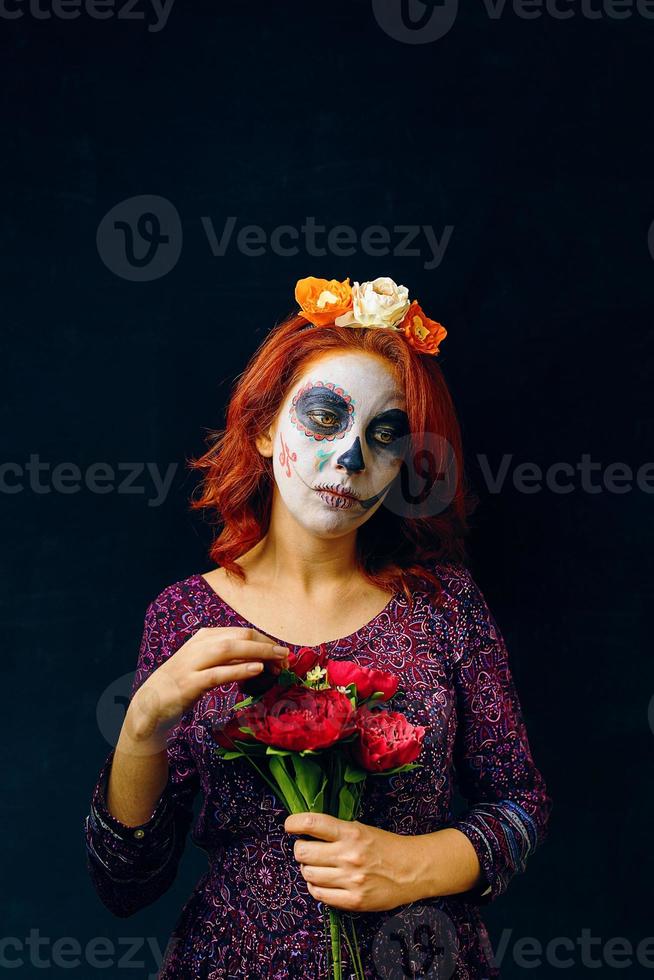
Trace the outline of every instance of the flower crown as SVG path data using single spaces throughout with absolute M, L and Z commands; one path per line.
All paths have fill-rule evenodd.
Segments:
M 402 333 L 409 344 L 421 353 L 435 355 L 439 354 L 439 344 L 447 335 L 446 329 L 439 323 L 427 317 L 417 301 L 410 301 L 406 286 L 396 284 L 390 277 L 380 277 L 371 282 L 355 283 L 351 288 L 349 278 L 342 282 L 311 277 L 298 280 L 295 290 L 295 297 L 300 307 L 301 315 L 316 326 L 323 326 L 333 323 L 340 327 L 361 327 L 390 329 Z

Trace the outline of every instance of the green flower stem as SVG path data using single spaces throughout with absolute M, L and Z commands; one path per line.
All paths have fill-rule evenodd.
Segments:
M 339 913 L 333 908 L 328 909 L 329 918 L 331 945 L 332 954 L 333 980 L 342 980 L 341 946 L 340 937 L 340 920 Z
M 269 769 L 273 778 L 278 785 L 279 789 L 287 803 L 287 807 L 291 813 L 300 813 L 308 810 L 308 805 L 300 793 L 296 783 L 287 771 L 285 763 L 285 757 L 277 755 L 273 755 L 268 758 L 268 763 Z
M 323 902 L 322 911 L 326 954 L 327 964 L 327 972 L 331 977 L 332 971 L 332 964 L 331 947 L 330 930 L 328 908 Z
M 352 960 L 355 973 L 357 980 L 365 980 L 365 976 L 361 958 L 356 929 L 353 919 L 350 915 L 346 915 L 343 926 L 343 930 Z M 349 940 L 347 929 L 347 922 L 349 923 L 352 935 L 352 941 Z
M 347 946 L 351 961 L 355 969 L 355 973 L 358 977 L 357 971 L 356 958 L 353 949 L 352 944 L 348 935 L 346 926 L 343 921 L 342 926 L 342 932 Z
M 340 910 L 323 905 L 323 922 L 325 935 L 328 970 L 332 980 L 343 980 L 341 937 L 345 939 L 355 976 L 359 980 L 365 980 L 365 976 L 354 921 L 350 915 L 342 916 Z M 244 751 L 243 756 L 275 794 L 280 797 L 285 807 L 289 813 L 312 809 L 310 801 L 306 802 L 297 782 L 286 768 L 285 757 L 281 755 L 266 757 L 271 778 L 266 775 L 248 752 Z M 339 750 L 328 755 L 328 807 L 323 811 L 337 817 L 339 813 L 339 793 L 345 784 L 344 777 L 346 759 Z M 347 784 L 354 799 L 354 806 L 351 819 L 358 819 L 366 780 L 362 779 L 357 783 Z M 232 741 L 237 751 L 239 747 Z
M 273 792 L 275 794 L 282 795 L 282 800 L 288 811 L 292 812 L 280 788 L 265 775 L 260 768 L 254 761 L 252 756 L 246 752 L 243 752 L 243 757 L 250 763 Z M 239 748 L 232 739 L 229 739 L 234 747 L 235 751 Z

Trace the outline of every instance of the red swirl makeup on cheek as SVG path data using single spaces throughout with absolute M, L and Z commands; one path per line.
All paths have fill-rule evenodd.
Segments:
M 290 451 L 286 443 L 282 434 L 280 432 L 280 440 L 282 448 L 279 454 L 279 462 L 285 469 L 284 471 L 287 477 L 291 477 L 290 461 L 297 462 L 297 454 Z

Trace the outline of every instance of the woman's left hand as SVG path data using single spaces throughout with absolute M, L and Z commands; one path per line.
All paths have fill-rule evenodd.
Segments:
M 423 897 L 419 880 L 420 859 L 415 846 L 418 838 L 396 834 L 355 821 L 347 821 L 325 814 L 307 812 L 287 816 L 284 826 L 288 833 L 313 836 L 319 840 L 295 840 L 294 857 L 298 860 L 310 894 L 317 900 L 334 907 L 350 911 L 386 911 Z

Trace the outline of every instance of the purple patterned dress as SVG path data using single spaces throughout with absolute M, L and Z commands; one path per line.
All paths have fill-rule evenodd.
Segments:
M 354 634 L 323 644 L 330 656 L 400 673 L 400 691 L 391 704 L 426 729 L 420 768 L 388 777 L 367 779 L 359 821 L 402 835 L 423 835 L 451 825 L 466 834 L 476 850 L 485 877 L 481 886 L 470 892 L 403 905 L 386 912 L 357 913 L 354 917 L 367 978 L 433 977 L 439 980 L 468 980 L 499 976 L 479 908 L 504 892 L 513 874 L 524 871 L 527 858 L 545 838 L 552 802 L 542 776 L 534 764 L 504 641 L 483 595 L 464 564 L 432 563 L 444 590 L 437 602 L 425 591 L 414 589 L 412 609 L 402 593 L 397 593 L 377 616 Z M 208 867 L 180 914 L 158 976 L 164 980 L 321 980 L 328 977 L 322 907 L 309 893 L 293 853 L 294 837 L 283 830 L 286 813 L 258 774 L 242 759 L 224 761 L 215 755 L 212 729 L 226 721 L 241 692 L 232 683 L 207 692 L 168 735 L 170 777 L 150 819 L 139 828 L 127 827 L 109 813 L 104 796 L 112 752 L 101 769 L 84 825 L 90 875 L 101 900 L 115 915 L 127 917 L 153 902 L 172 885 L 191 821 L 193 797 L 201 789 L 204 801 L 190 838 L 208 854 Z M 148 605 L 133 690 L 202 626 L 253 626 L 219 597 L 200 573 L 168 586 Z M 468 808 L 454 816 L 452 796 L 456 784 Z M 343 978 L 352 977 L 347 947 L 343 944 Z

